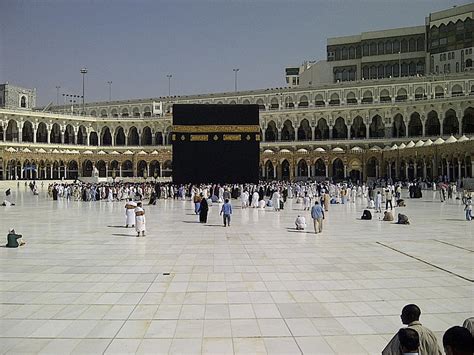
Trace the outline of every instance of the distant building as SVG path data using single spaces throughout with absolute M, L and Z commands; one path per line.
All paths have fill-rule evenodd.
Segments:
M 12 85 L 8 83 L 0 84 L 0 108 L 13 109 L 33 109 L 36 105 L 36 89 L 29 89 L 17 86 Z
M 310 86 L 332 82 L 351 81 L 437 74 L 456 73 L 472 69 L 473 29 L 474 4 L 469 4 L 429 14 L 425 19 L 425 26 L 420 26 L 365 32 L 355 35 L 330 38 L 327 41 L 327 64 L 320 64 L 321 68 L 317 68 L 313 65 L 303 65 L 289 75 L 287 70 L 297 68 L 287 68 L 286 75 L 288 86 Z

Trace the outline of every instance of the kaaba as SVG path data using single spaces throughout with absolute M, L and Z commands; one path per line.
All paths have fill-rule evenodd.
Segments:
M 173 109 L 173 122 L 172 137 L 173 157 L 172 176 L 173 182 L 178 184 L 193 183 L 257 183 L 259 176 L 259 144 L 260 140 L 259 111 L 258 105 L 220 104 L 174 104 Z

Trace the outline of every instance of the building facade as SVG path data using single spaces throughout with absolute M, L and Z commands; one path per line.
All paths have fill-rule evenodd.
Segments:
M 473 177 L 474 137 L 474 73 L 467 72 L 445 76 L 396 78 L 332 84 L 313 88 L 290 88 L 231 93 L 93 103 L 86 104 L 86 115 L 71 114 L 68 106 L 54 107 L 55 113 L 14 109 L 0 109 L 0 175 L 2 179 L 31 178 L 46 179 L 85 177 L 91 176 L 94 165 L 102 177 L 168 177 L 172 172 L 171 134 L 173 130 L 171 115 L 157 116 L 152 115 L 153 104 L 161 100 L 166 111 L 172 111 L 172 103 L 258 104 L 260 108 L 261 145 L 260 174 L 263 179 L 342 179 L 367 180 L 381 177 L 434 179 L 441 175 L 453 179 Z
M 327 41 L 326 70 L 322 71 L 316 66 L 303 65 L 298 67 L 287 68 L 286 77 L 288 85 L 295 86 L 297 82 L 306 85 L 311 82 L 317 85 L 329 82 L 337 82 L 426 75 L 457 73 L 472 69 L 472 56 L 474 20 L 473 22 L 474 4 L 469 4 L 429 14 L 425 19 L 425 24 L 418 26 L 367 32 L 354 35 L 330 38 Z M 292 69 L 292 76 L 288 77 L 288 69 Z M 327 77 L 326 72 L 331 73 L 331 77 Z

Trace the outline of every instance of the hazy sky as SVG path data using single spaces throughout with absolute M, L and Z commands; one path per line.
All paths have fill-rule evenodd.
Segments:
M 144 98 L 168 95 L 168 74 L 172 74 L 171 89 L 173 95 L 234 91 L 234 74 L 231 68 L 239 68 L 238 88 L 242 90 L 284 86 L 284 68 L 289 65 L 299 65 L 305 60 L 324 59 L 326 54 L 325 46 L 327 37 L 355 34 L 366 31 L 408 26 L 423 25 L 425 16 L 432 12 L 470 2 L 463 0 L 343 0 L 239 0 L 173 0 L 166 1 L 124 0 L 0 0 L 0 83 L 7 82 L 37 89 L 39 106 L 56 100 L 56 86 L 61 85 L 60 93 L 80 94 L 82 90 L 81 67 L 86 66 L 90 72 L 86 75 L 86 101 L 108 100 L 108 81 L 112 80 L 112 99 Z

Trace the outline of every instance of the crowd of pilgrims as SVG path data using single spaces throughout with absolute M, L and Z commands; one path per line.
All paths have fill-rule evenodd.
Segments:
M 222 185 L 218 184 L 184 185 L 175 185 L 171 183 L 85 183 L 78 181 L 71 183 L 56 183 L 48 185 L 48 195 L 55 200 L 61 198 L 79 201 L 126 201 L 130 199 L 136 201 L 149 200 L 149 204 L 155 204 L 157 199 L 190 199 L 194 201 L 204 198 L 208 199 L 211 203 L 222 202 L 226 199 L 240 199 L 243 207 L 273 207 L 280 210 L 288 198 L 301 198 L 304 204 L 305 196 L 311 200 L 317 197 L 321 198 L 322 204 L 355 202 L 356 197 L 365 198 L 369 206 L 376 198 L 376 188 L 382 188 L 399 198 L 401 191 L 402 184 L 382 184 L 378 183 L 355 185 L 350 183 L 310 182 L 298 182 L 292 183 L 280 181 L 262 182 L 258 184 L 242 184 Z M 421 188 L 418 184 L 414 183 L 408 186 L 411 197 L 420 197 Z

